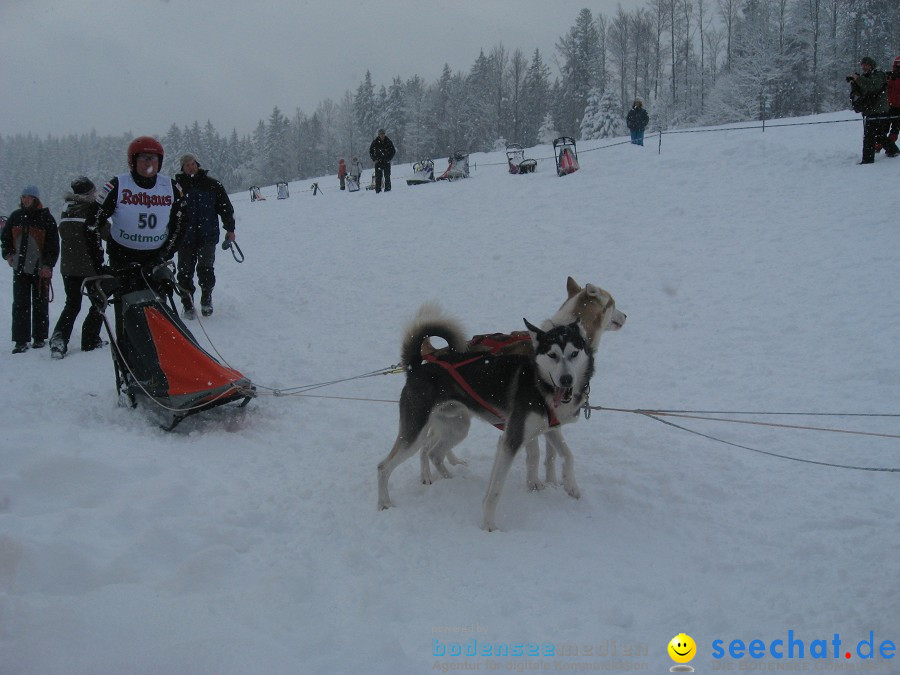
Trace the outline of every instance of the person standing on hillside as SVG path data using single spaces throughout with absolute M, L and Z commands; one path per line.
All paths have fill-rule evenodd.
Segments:
M 386 136 L 386 132 L 383 128 L 378 130 L 378 136 L 371 142 L 369 150 L 370 157 L 374 163 L 375 190 L 376 194 L 382 191 L 382 184 L 385 192 L 391 190 L 391 163 L 396 151 L 391 139 Z
M 890 129 L 888 133 L 888 137 L 890 141 L 896 144 L 900 135 L 900 55 L 894 59 L 892 71 L 888 76 L 887 90 L 891 121 Z
M 631 133 L 631 143 L 637 145 L 643 146 L 644 131 L 649 122 L 649 116 L 647 112 L 643 107 L 643 102 L 640 97 L 636 97 L 631 108 L 626 117 L 626 123 Z
M 49 210 L 42 205 L 38 188 L 32 184 L 22 190 L 19 209 L 13 211 L 0 235 L 0 250 L 13 272 L 12 339 L 15 345 L 11 353 L 22 353 L 28 350 L 30 339 L 32 348 L 41 348 L 45 346 L 49 330 L 49 299 L 52 270 L 59 256 L 59 240 L 57 224 Z
M 862 58 L 860 64 L 863 74 L 855 73 L 847 77 L 852 89 L 854 111 L 862 113 L 864 120 L 863 155 L 860 164 L 870 164 L 874 162 L 876 145 L 882 146 L 889 157 L 896 157 L 900 152 L 896 144 L 887 138 L 890 125 L 887 92 L 887 77 L 885 73 L 877 69 L 875 60 L 867 56 Z
M 338 170 L 338 175 L 340 190 L 345 190 L 346 186 L 345 184 L 347 175 L 347 170 L 345 161 L 342 157 L 339 161 Z
M 213 314 L 212 292 L 216 282 L 214 270 L 216 248 L 220 238 L 218 223 L 220 218 L 228 241 L 235 241 L 235 222 L 233 206 L 222 183 L 208 175 L 207 171 L 201 167 L 195 155 L 188 153 L 180 158 L 181 172 L 176 175 L 176 181 L 184 188 L 186 202 L 185 231 L 178 252 L 178 285 L 191 294 L 182 297 L 184 318 L 192 319 L 196 317 L 193 299 L 195 288 L 193 277 L 196 269 L 197 279 L 201 290 L 200 311 L 204 317 Z
M 85 278 L 97 275 L 100 270 L 96 268 L 88 251 L 85 226 L 88 214 L 95 209 L 96 187 L 88 177 L 80 176 L 71 183 L 71 191 L 65 195 L 67 205 L 60 218 L 59 227 L 61 242 L 61 257 L 60 268 L 66 297 L 64 308 L 57 321 L 50 339 L 51 358 L 62 359 L 66 354 L 69 341 L 83 301 L 82 284 Z M 103 316 L 92 303 L 81 329 L 81 351 L 90 351 L 102 346 L 104 342 L 100 335 L 103 322 Z

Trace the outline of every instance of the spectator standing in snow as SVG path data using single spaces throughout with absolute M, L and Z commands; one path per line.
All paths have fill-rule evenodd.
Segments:
M 338 177 L 340 186 L 340 190 L 345 190 L 345 183 L 347 175 L 347 170 L 345 161 L 342 157 L 339 161 L 338 170 Z
M 887 92 L 891 118 L 890 130 L 888 136 L 890 141 L 896 144 L 897 140 L 900 135 L 900 55 L 894 59 L 892 71 L 888 76 Z
M 370 157 L 374 163 L 375 190 L 376 194 L 382 191 L 382 185 L 385 192 L 391 190 L 391 163 L 396 151 L 391 139 L 386 136 L 386 132 L 383 128 L 378 131 L 377 136 L 370 145 L 369 151 Z
M 351 163 L 348 172 L 349 177 L 359 186 L 361 181 L 362 170 L 362 166 L 360 160 L 354 156 L 351 161 Z
M 50 340 L 51 356 L 58 360 L 65 356 L 76 319 L 81 310 L 83 297 L 81 290 L 84 279 L 98 274 L 100 270 L 95 267 L 88 249 L 85 228 L 86 219 L 89 213 L 95 209 L 96 187 L 89 178 L 82 176 L 71 182 L 71 191 L 65 195 L 66 206 L 59 221 L 59 231 L 61 242 L 60 270 L 65 290 L 65 305 L 54 328 Z M 105 344 L 100 335 L 103 319 L 102 314 L 91 304 L 81 330 L 81 351 L 91 351 Z
M 57 224 L 49 210 L 42 205 L 38 188 L 31 184 L 22 190 L 19 208 L 10 215 L 0 237 L 0 248 L 13 273 L 12 339 L 15 344 L 13 354 L 27 351 L 31 339 L 33 348 L 44 348 L 49 330 L 49 299 L 52 270 L 59 256 L 59 240 Z
M 234 210 L 226 191 L 221 183 L 209 176 L 207 171 L 201 168 L 195 155 L 188 153 L 180 158 L 181 172 L 175 176 L 185 193 L 185 230 L 178 252 L 178 284 L 191 295 L 182 297 L 185 318 L 192 319 L 196 316 L 193 301 L 195 268 L 201 292 L 201 312 L 205 317 L 213 314 L 212 292 L 216 282 L 214 271 L 215 255 L 220 236 L 218 222 L 220 217 L 227 241 L 235 241 L 235 227 Z
M 851 84 L 854 111 L 862 113 L 864 120 L 863 153 L 861 164 L 870 164 L 874 162 L 876 145 L 881 145 L 889 157 L 895 157 L 900 151 L 895 143 L 887 138 L 890 126 L 889 109 L 887 94 L 887 74 L 877 69 L 874 59 L 867 56 L 861 59 L 862 75 L 855 73 L 847 77 Z
M 644 131 L 649 122 L 649 116 L 647 112 L 643 107 L 643 100 L 638 96 L 634 101 L 631 109 L 628 113 L 626 119 L 626 123 L 631 133 L 631 143 L 637 145 L 643 146 Z

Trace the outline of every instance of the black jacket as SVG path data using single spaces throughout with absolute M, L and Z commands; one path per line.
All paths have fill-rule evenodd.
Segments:
M 193 177 L 182 173 L 177 174 L 175 179 L 185 192 L 185 234 L 179 246 L 192 246 L 198 244 L 218 243 L 219 237 L 218 218 L 221 218 L 223 228 L 228 232 L 233 232 L 235 228 L 234 210 L 224 186 L 217 180 L 209 176 L 207 170 L 200 168 Z
M 649 122 L 649 116 L 646 110 L 642 107 L 634 107 L 627 113 L 626 121 L 627 127 L 632 131 L 641 131 L 645 129 Z
M 370 159 L 377 164 L 380 163 L 389 163 L 394 156 L 396 151 L 394 146 L 389 137 L 385 136 L 383 139 L 376 137 L 371 144 L 369 150 Z

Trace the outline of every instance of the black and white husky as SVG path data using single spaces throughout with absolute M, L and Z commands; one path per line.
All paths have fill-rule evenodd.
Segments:
M 442 456 L 467 436 L 472 414 L 503 428 L 483 505 L 483 529 L 495 531 L 495 511 L 507 473 L 518 450 L 557 425 L 575 421 L 587 398 L 595 361 L 585 333 L 579 322 L 542 330 L 525 321 L 533 342 L 534 354 L 474 354 L 466 351 L 466 337 L 459 325 L 434 305 L 425 304 L 406 331 L 402 346 L 402 362 L 407 371 L 407 379 L 400 397 L 400 420 L 398 436 L 389 454 L 378 466 L 378 507 L 383 510 L 391 506 L 388 488 L 389 477 L 397 466 L 420 450 Z M 452 348 L 439 360 L 422 360 L 421 343 L 428 337 L 441 337 Z

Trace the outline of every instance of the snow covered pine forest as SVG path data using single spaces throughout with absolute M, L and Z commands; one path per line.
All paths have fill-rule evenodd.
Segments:
M 102 350 L 51 360 L 46 348 L 14 356 L 0 349 L 2 449 L 0 467 L 0 670 L 4 673 L 379 673 L 641 670 L 664 673 L 672 664 L 665 646 L 682 631 L 697 641 L 696 672 L 752 667 L 897 672 L 896 656 L 865 658 L 867 643 L 899 642 L 900 550 L 898 473 L 839 468 L 772 457 L 746 448 L 817 462 L 873 468 L 900 467 L 897 417 L 736 416 L 740 419 L 842 429 L 894 438 L 667 418 L 737 446 L 686 433 L 636 414 L 600 410 L 566 428 L 582 497 L 574 501 L 560 487 L 528 492 L 522 458 L 514 463 L 497 511 L 499 533 L 478 528 L 498 431 L 477 421 L 457 453 L 468 462 L 449 479 L 422 486 L 414 459 L 391 476 L 393 509 L 376 511 L 376 467 L 395 438 L 402 374 L 353 379 L 299 396 L 272 396 L 270 391 L 356 377 L 397 363 L 402 328 L 423 300 L 438 300 L 474 333 L 517 329 L 551 315 L 565 298 L 566 275 L 609 289 L 629 319 L 622 330 L 603 337 L 590 401 L 606 408 L 896 414 L 900 395 L 896 180 L 900 159 L 858 167 L 861 128 L 846 112 L 783 121 L 817 124 L 667 135 L 640 148 L 618 139 L 579 142 L 580 171 L 558 179 L 546 144 L 528 150 L 540 162 L 534 175 L 508 175 L 503 153 L 474 153 L 471 179 L 408 188 L 403 179 L 410 165 L 396 166 L 392 193 L 340 192 L 333 176 L 291 182 L 288 200 L 263 184 L 264 201 L 251 203 L 245 189 L 233 194 L 244 265 L 220 252 L 215 315 L 190 327 L 258 385 L 261 396 L 246 409 L 220 408 L 185 421 L 172 434 L 160 430 L 146 410 L 117 407 L 110 355 Z M 731 642 L 787 646 L 789 638 L 805 644 L 804 657 L 733 656 Z M 0 307 L 11 304 L 11 284 L 0 284 Z M 827 657 L 812 655 L 815 640 L 829 645 Z M 831 654 L 835 636 L 850 656 Z

